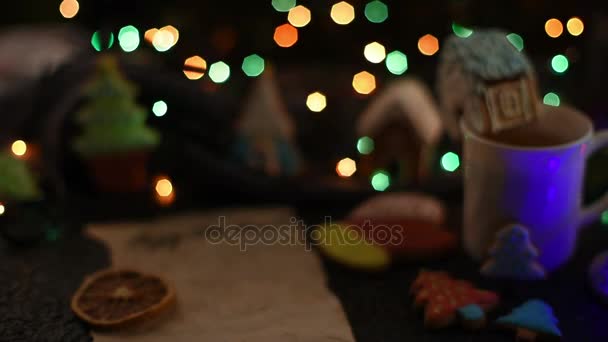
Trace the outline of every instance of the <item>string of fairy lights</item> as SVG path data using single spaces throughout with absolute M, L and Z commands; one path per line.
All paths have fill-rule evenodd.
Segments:
M 300 39 L 299 32 L 312 22 L 313 12 L 304 5 L 298 5 L 296 0 L 271 0 L 271 6 L 278 13 L 286 14 L 287 22 L 277 26 L 272 33 L 272 39 L 278 47 L 287 49 L 295 47 Z M 201 56 L 195 55 L 184 60 L 183 73 L 188 80 L 199 80 L 207 75 L 210 80 L 217 84 L 227 83 L 233 70 L 225 61 L 216 61 L 210 64 Z M 366 61 L 373 64 L 384 63 L 388 72 L 394 75 L 403 75 L 409 68 L 407 54 L 396 49 L 387 53 L 386 47 L 376 40 L 364 45 L 362 53 Z M 159 52 L 168 51 L 179 42 L 179 30 L 171 25 L 158 28 L 149 28 L 143 35 L 143 40 Z M 314 15 L 328 15 L 336 25 L 349 25 L 357 18 L 356 7 L 346 1 L 339 1 L 332 5 L 329 13 L 314 13 Z M 370 24 L 380 24 L 389 20 L 389 8 L 382 0 L 373 0 L 366 3 L 363 9 L 363 15 Z M 353 75 L 351 84 L 354 91 L 362 96 L 372 94 L 377 87 L 376 76 L 368 71 L 362 70 Z M 138 29 L 130 25 L 120 29 L 117 36 L 118 43 L 121 49 L 128 53 L 136 50 L 141 44 L 141 35 Z M 242 59 L 241 70 L 248 77 L 257 77 L 263 74 L 266 62 L 263 57 L 257 54 L 252 54 Z M 419 53 L 425 56 L 432 56 L 438 53 L 440 49 L 439 39 L 430 32 L 418 38 L 417 46 Z M 327 108 L 327 98 L 320 89 L 307 94 L 305 102 L 310 112 L 319 113 Z M 390 174 L 383 170 L 375 170 L 370 179 L 371 186 L 378 191 L 384 191 L 390 187 Z M 105 38 L 99 30 L 93 34 L 91 41 L 93 48 L 98 51 L 110 49 L 114 44 L 115 37 L 112 32 Z M 351 158 L 342 158 L 336 165 L 336 173 L 341 177 L 351 177 L 357 172 L 357 162 Z M 549 61 L 550 68 L 557 75 L 563 75 L 569 68 L 570 62 L 566 54 L 556 54 Z M 555 39 L 563 35 L 565 26 L 557 17 L 545 21 L 544 30 L 549 37 Z M 440 166 L 447 172 L 454 172 L 460 167 L 460 159 L 456 153 L 447 152 L 440 159 Z M 78 0 L 63 0 L 60 5 L 60 13 L 67 19 L 74 18 L 79 10 Z M 584 32 L 584 22 L 578 17 L 572 17 L 566 23 L 565 27 L 569 34 L 576 37 Z M 363 156 L 371 154 L 374 150 L 374 140 L 370 137 L 359 137 L 356 146 L 358 153 Z M 474 29 L 454 22 L 451 26 L 453 33 L 464 40 L 474 33 Z M 506 37 L 512 45 L 520 51 L 524 51 L 524 38 L 520 35 L 512 31 Z M 552 90 L 543 95 L 543 102 L 548 105 L 559 106 L 561 101 L 559 95 Z M 152 111 L 157 118 L 168 114 L 168 105 L 163 101 L 158 101 L 153 104 Z

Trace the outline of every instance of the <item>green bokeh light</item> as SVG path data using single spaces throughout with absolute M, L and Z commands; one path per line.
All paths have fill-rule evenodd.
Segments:
M 230 75 L 230 67 L 225 63 L 221 61 L 215 63 L 211 65 L 209 69 L 208 74 L 211 80 L 216 83 L 223 83 L 227 81 L 229 79 Z
M 559 54 L 555 56 L 554 56 L 551 61 L 551 66 L 554 71 L 558 73 L 564 73 L 569 67 L 569 62 L 566 56 Z
M 58 240 L 60 236 L 60 231 L 57 229 L 53 228 L 49 228 L 45 231 L 45 235 L 48 242 L 49 241 L 54 242 Z
M 387 5 L 382 2 L 382 1 L 376 0 L 368 3 L 365 7 L 365 15 L 368 20 L 373 23 L 381 23 L 387 20 L 389 15 Z
M 99 52 L 100 51 L 104 50 L 109 49 L 113 46 L 114 42 L 114 34 L 111 32 L 107 35 L 102 34 L 101 31 L 98 31 L 94 32 L 91 39 L 91 43 L 94 49 Z
M 276 11 L 281 12 L 289 12 L 290 10 L 296 6 L 296 0 L 272 0 L 272 5 Z
M 455 35 L 461 38 L 467 38 L 473 34 L 473 30 L 469 28 L 459 25 L 455 23 L 452 23 L 452 29 Z
M 546 105 L 552 106 L 556 106 L 556 107 L 560 105 L 560 98 L 556 93 L 550 92 L 543 97 L 543 103 Z
M 155 116 L 160 117 L 164 116 L 167 112 L 168 110 L 168 106 L 165 102 L 161 100 L 154 103 L 152 110 Z
M 511 33 L 506 36 L 506 37 L 509 42 L 519 51 L 521 52 L 524 48 L 524 42 L 523 38 L 519 35 L 515 33 Z
M 608 225 L 608 210 L 606 211 L 604 211 L 601 216 L 601 221 L 603 225 Z
M 120 47 L 126 52 L 131 52 L 135 50 L 139 47 L 140 43 L 140 37 L 138 29 L 135 27 L 130 25 L 122 28 L 121 29 L 118 34 L 118 39 Z
M 397 75 L 401 75 L 407 71 L 408 67 L 408 63 L 407 56 L 403 53 L 397 50 L 395 50 L 387 55 L 385 62 L 387 69 L 393 74 Z
M 388 173 L 386 171 L 382 170 L 377 170 L 372 174 L 371 179 L 371 184 L 375 191 L 385 191 L 390 185 L 390 177 Z
M 263 58 L 256 54 L 254 54 L 249 56 L 244 59 L 242 65 L 242 69 L 245 74 L 250 77 L 256 77 L 263 73 L 265 66 L 265 62 Z
M 364 155 L 368 155 L 372 153 L 375 147 L 374 140 L 371 138 L 367 136 L 362 136 L 364 137 L 359 138 L 357 142 L 357 149 L 359 153 Z
M 452 152 L 446 152 L 441 159 L 441 165 L 443 169 L 449 172 L 453 172 L 459 168 L 460 164 L 460 160 L 458 155 Z

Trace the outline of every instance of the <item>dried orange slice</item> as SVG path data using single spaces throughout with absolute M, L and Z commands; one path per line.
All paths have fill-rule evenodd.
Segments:
M 78 317 L 97 328 L 123 328 L 147 321 L 166 311 L 175 303 L 175 291 L 165 280 L 157 276 L 144 274 L 134 270 L 124 270 L 108 269 L 100 271 L 88 276 L 72 298 L 71 305 L 72 309 Z

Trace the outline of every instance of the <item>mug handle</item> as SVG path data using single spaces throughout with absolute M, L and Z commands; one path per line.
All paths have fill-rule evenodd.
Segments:
M 602 197 L 592 204 L 582 210 L 581 217 L 581 221 L 580 226 L 583 227 L 588 225 L 592 223 L 599 218 L 603 211 L 608 210 L 608 192 L 602 196 Z M 589 146 L 587 153 L 587 159 L 595 152 L 604 147 L 608 147 L 608 130 L 604 130 L 596 134 L 593 138 Z

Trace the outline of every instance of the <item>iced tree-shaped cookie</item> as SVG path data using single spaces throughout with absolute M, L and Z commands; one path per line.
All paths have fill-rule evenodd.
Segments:
M 0 153 L 0 201 L 12 200 L 15 201 L 26 201 L 39 199 L 42 195 L 34 177 L 23 160 L 18 159 L 7 153 Z
M 76 138 L 74 144 L 77 151 L 82 155 L 88 158 L 93 156 L 131 151 L 147 151 L 158 145 L 160 141 L 159 133 L 146 125 L 146 110 L 136 103 L 136 87 L 122 75 L 119 69 L 117 60 L 110 56 L 104 56 L 97 62 L 95 76 L 83 87 L 83 92 L 91 101 L 84 106 L 78 114 L 78 119 L 82 125 L 82 135 Z
M 546 274 L 544 269 L 539 263 L 535 261 L 539 254 L 537 249 L 533 246 L 527 228 L 517 224 L 513 224 L 505 227 L 496 234 L 496 239 L 494 244 L 489 251 L 490 259 L 481 267 L 481 273 L 489 277 L 505 278 L 521 280 L 536 280 L 545 278 Z
M 420 308 L 424 308 L 425 326 L 429 328 L 443 328 L 449 326 L 455 322 L 458 314 L 458 310 L 471 304 L 475 304 L 485 312 L 493 310 L 499 304 L 499 298 L 496 293 L 475 288 L 472 284 L 466 281 L 452 278 L 445 272 L 435 272 L 422 270 L 412 285 L 410 290 L 414 297 L 414 306 Z
M 561 332 L 557 325 L 558 321 L 553 312 L 552 308 L 542 300 L 534 299 L 526 302 L 522 305 L 514 309 L 509 315 L 500 318 L 495 322 L 500 325 L 515 329 L 517 333 L 518 341 L 536 341 L 540 335 L 557 338 L 561 337 Z

